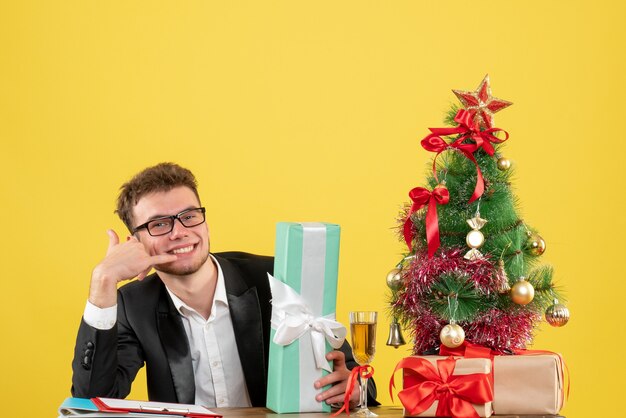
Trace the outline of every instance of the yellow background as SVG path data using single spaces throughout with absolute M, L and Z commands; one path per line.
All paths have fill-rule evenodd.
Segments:
M 573 377 L 571 398 L 563 413 L 569 417 L 620 416 L 624 369 L 624 174 L 623 126 L 625 7 L 622 1 L 514 2 L 460 1 L 423 2 L 325 1 L 178 2 L 174 1 L 4 1 L 0 7 L 0 139 L 2 259 L 0 396 L 5 414 L 9 403 L 29 410 L 11 416 L 55 416 L 57 406 L 69 394 L 74 337 L 87 295 L 91 270 L 107 249 L 106 228 L 126 233 L 112 212 L 119 185 L 140 169 L 161 161 L 175 161 L 195 171 L 208 213 L 213 249 L 272 254 L 276 221 L 330 221 L 342 225 L 338 317 L 346 323 L 349 310 L 366 309 L 385 311 L 385 277 L 404 249 L 391 228 L 409 189 L 423 184 L 426 165 L 432 156 L 418 146 L 428 127 L 441 126 L 444 112 L 456 101 L 450 89 L 474 90 L 485 74 L 490 73 L 494 95 L 516 103 L 496 116 L 496 124 L 512 134 L 505 151 L 518 173 L 514 184 L 526 222 L 537 228 L 548 243 L 544 261 L 555 266 L 555 280 L 566 289 L 573 320 L 563 330 L 542 326 L 534 347 L 563 352 Z M 382 402 L 390 403 L 385 387 L 393 366 L 408 350 L 385 347 L 388 319 L 381 315 L 375 364 Z M 142 376 L 132 395 L 146 397 Z

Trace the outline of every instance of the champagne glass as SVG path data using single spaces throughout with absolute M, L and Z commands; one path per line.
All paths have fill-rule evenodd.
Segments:
M 350 324 L 352 340 L 352 349 L 355 360 L 361 366 L 369 365 L 373 360 L 375 352 L 377 312 L 358 311 L 356 312 L 350 312 Z M 368 378 L 364 376 L 364 373 L 359 373 L 359 379 L 361 387 L 360 396 L 360 409 L 352 415 L 362 417 L 377 417 L 377 414 L 370 411 L 367 407 L 367 382 Z

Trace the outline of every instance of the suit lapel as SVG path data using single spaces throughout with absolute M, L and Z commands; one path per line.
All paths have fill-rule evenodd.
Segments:
M 161 283 L 161 289 L 157 314 L 157 324 L 159 336 L 167 357 L 178 402 L 191 404 L 195 403 L 195 385 L 193 369 L 187 337 L 180 317 L 167 293 L 165 286 Z
M 263 332 L 261 320 L 261 311 L 256 287 L 249 287 L 244 281 L 238 268 L 225 258 L 217 257 L 225 278 L 225 284 L 229 308 L 239 355 L 251 402 L 253 406 L 265 406 L 266 386 L 267 377 L 265 372 L 266 368 L 265 362 Z

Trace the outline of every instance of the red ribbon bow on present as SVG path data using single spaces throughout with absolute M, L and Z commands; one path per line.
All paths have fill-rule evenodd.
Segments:
M 473 153 L 482 148 L 488 155 L 493 156 L 495 151 L 492 143 L 501 143 L 507 140 L 510 135 L 505 131 L 498 128 L 491 128 L 481 131 L 477 123 L 472 124 L 473 113 L 464 109 L 460 109 L 453 120 L 458 123 L 458 126 L 450 128 L 429 128 L 431 134 L 427 135 L 421 142 L 422 147 L 429 151 L 437 153 L 433 161 L 433 170 L 434 176 L 437 180 L 436 167 L 436 160 L 439 154 L 448 149 L 457 149 L 476 165 L 477 177 L 477 182 L 473 193 L 469 201 L 471 203 L 482 195 L 484 191 L 484 181 L 481 171 Z M 441 136 L 453 135 L 458 133 L 460 137 L 449 145 Z M 494 135 L 495 133 L 501 131 L 505 133 L 505 138 L 501 139 Z M 467 139 L 471 139 L 475 143 L 462 143 Z
M 471 404 L 482 404 L 493 401 L 493 387 L 489 380 L 488 375 L 479 373 L 464 375 L 452 375 L 457 361 L 452 357 L 442 360 L 437 360 L 437 369 L 427 360 L 415 357 L 410 357 L 402 359 L 395 368 L 394 373 L 400 369 L 407 369 L 415 373 L 419 383 L 403 390 L 397 394 L 409 415 L 416 415 L 425 411 L 437 400 L 438 401 L 436 416 L 446 416 L 458 418 L 465 417 L 479 418 L 478 414 Z M 394 376 L 392 374 L 389 389 L 393 401 Z
M 449 201 L 449 192 L 446 187 L 436 186 L 432 192 L 424 188 L 418 187 L 414 188 L 409 192 L 409 196 L 413 202 L 403 228 L 405 240 L 409 249 L 412 250 L 413 231 L 412 226 L 411 215 L 418 210 L 428 205 L 426 216 L 426 231 L 428 247 L 428 256 L 431 258 L 440 245 L 440 238 L 438 224 L 437 204 L 447 204 Z
M 368 379 L 372 376 L 374 372 L 374 368 L 370 365 L 365 365 L 363 366 L 357 366 L 352 369 L 349 377 L 346 389 L 344 396 L 344 403 L 342 407 L 336 412 L 331 416 L 336 416 L 340 414 L 345 411 L 347 415 L 350 415 L 349 408 L 351 396 L 356 384 L 357 379 L 360 375 L 364 379 Z

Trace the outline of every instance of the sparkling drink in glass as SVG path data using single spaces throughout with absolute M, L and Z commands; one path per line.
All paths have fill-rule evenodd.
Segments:
M 350 312 L 350 324 L 352 340 L 352 349 L 355 360 L 361 366 L 367 365 L 373 361 L 375 353 L 376 337 L 377 312 L 365 311 L 358 311 L 356 312 Z M 353 415 L 360 417 L 374 417 L 378 416 L 367 408 L 367 384 L 368 378 L 361 372 L 359 376 L 361 389 L 360 394 L 360 407 Z

